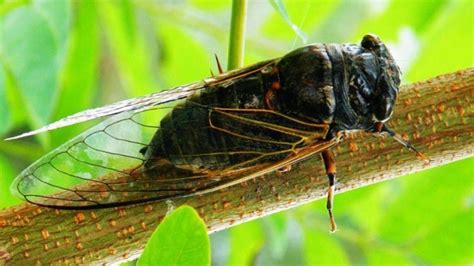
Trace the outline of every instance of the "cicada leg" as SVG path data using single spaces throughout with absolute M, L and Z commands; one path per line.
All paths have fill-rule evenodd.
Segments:
M 335 157 L 332 151 L 327 149 L 321 152 L 324 163 L 326 171 L 328 178 L 329 184 L 327 196 L 327 202 L 326 206 L 328 211 L 330 222 L 331 229 L 330 230 L 331 232 L 335 232 L 337 228 L 332 212 L 333 208 L 335 188 L 336 168 L 336 164 Z
M 416 158 L 425 162 L 426 163 L 430 163 L 431 159 L 426 156 L 422 153 L 417 150 L 409 141 L 405 140 L 398 134 L 391 129 L 386 125 L 380 122 L 376 122 L 374 128 L 374 133 L 379 133 L 379 134 L 384 132 L 386 133 L 399 143 L 409 150 L 415 153 L 416 154 Z
M 281 168 L 277 170 L 278 174 L 283 174 L 291 171 L 292 167 L 292 165 L 288 165 L 286 166 Z

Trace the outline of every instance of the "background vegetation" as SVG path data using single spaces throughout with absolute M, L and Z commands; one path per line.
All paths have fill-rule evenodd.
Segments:
M 0 1 L 0 125 L 0 137 L 10 136 L 42 125 L 81 110 L 187 83 L 209 76 L 210 68 L 215 73 L 214 53 L 226 64 L 231 1 L 156 1 L 146 0 L 126 1 L 48 1 L 32 0 Z M 274 264 L 437 264 L 466 265 L 474 263 L 474 158 L 336 196 L 335 214 L 341 231 L 329 235 L 324 201 L 319 201 L 211 235 L 212 260 L 215 265 Z M 246 56 L 246 64 L 280 56 L 306 42 L 358 42 L 366 32 L 377 33 L 391 48 L 404 73 L 404 83 L 411 82 L 474 65 L 473 3 L 469 0 L 400 1 L 316 1 L 309 0 L 283 1 L 289 17 L 281 16 L 267 0 L 254 0 L 249 3 Z M 0 207 L 21 203 L 9 194 L 9 184 L 22 169 L 42 155 L 80 132 L 91 124 L 85 124 L 59 130 L 33 138 L 9 142 L 0 141 Z

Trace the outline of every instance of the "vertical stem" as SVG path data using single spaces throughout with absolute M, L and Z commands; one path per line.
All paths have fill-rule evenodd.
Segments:
M 245 44 L 245 32 L 246 20 L 247 6 L 248 0 L 233 0 L 231 20 L 229 41 L 228 58 L 228 70 L 230 70 L 244 66 L 243 65 L 244 52 Z

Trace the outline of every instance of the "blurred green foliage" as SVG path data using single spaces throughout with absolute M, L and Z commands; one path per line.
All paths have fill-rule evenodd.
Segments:
M 0 135 L 6 137 L 37 127 L 74 112 L 209 77 L 210 68 L 215 73 L 214 53 L 226 66 L 230 1 L 212 0 L 175 1 L 169 0 L 71 1 L 37 0 L 0 1 Z M 340 231 L 329 235 L 327 218 L 323 200 L 211 235 L 213 265 L 272 264 L 288 265 L 301 264 L 403 264 L 472 265 L 474 261 L 474 159 L 470 159 L 342 194 L 336 197 L 335 213 Z M 280 56 L 304 43 L 291 26 L 296 25 L 308 38 L 308 42 L 359 42 L 364 33 L 371 32 L 378 34 L 391 48 L 404 73 L 404 83 L 412 82 L 474 65 L 473 1 L 467 0 L 399 0 L 385 1 L 299 0 L 271 1 L 285 6 L 287 19 L 276 11 L 268 0 L 249 2 L 246 64 Z M 9 184 L 17 173 L 43 154 L 84 130 L 90 122 L 28 139 L 9 142 L 0 141 L 0 206 L 5 207 L 20 203 L 9 194 Z

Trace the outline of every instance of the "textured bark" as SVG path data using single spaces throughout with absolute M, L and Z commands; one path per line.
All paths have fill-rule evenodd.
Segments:
M 326 196 L 327 182 L 319 155 L 313 158 L 301 163 L 284 175 L 272 174 L 216 192 L 171 202 L 162 202 L 119 208 L 88 211 L 61 211 L 42 208 L 26 204 L 0 211 L 0 263 L 30 265 L 34 263 L 113 263 L 139 254 L 151 234 L 170 207 L 188 204 L 196 208 L 207 224 L 209 232 L 221 230 L 240 223 L 305 203 Z M 474 149 L 474 120 L 473 109 L 474 87 L 474 67 L 421 82 L 403 86 L 391 125 L 398 132 L 411 139 L 414 145 L 433 160 L 429 165 L 415 159 L 414 153 L 407 151 L 390 139 L 380 138 L 360 134 L 347 136 L 346 140 L 335 149 L 338 166 L 338 179 L 337 192 L 341 192 L 436 166 L 471 156 Z

